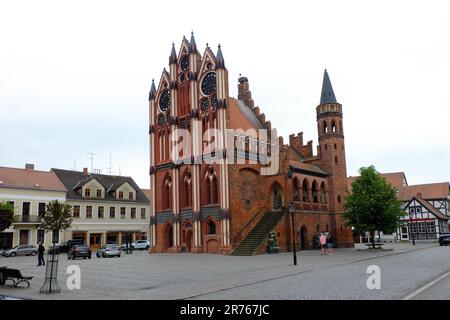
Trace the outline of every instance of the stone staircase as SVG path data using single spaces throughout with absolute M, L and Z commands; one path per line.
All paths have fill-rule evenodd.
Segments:
M 232 252 L 231 255 L 236 256 L 249 256 L 257 254 L 259 248 L 267 239 L 269 234 L 277 225 L 281 219 L 284 213 L 278 212 L 266 212 L 262 217 L 258 223 L 255 226 L 248 234 L 237 246 Z

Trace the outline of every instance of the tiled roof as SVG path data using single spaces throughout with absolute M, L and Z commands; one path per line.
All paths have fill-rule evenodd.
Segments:
M 420 194 L 423 199 L 447 199 L 449 192 L 449 186 L 448 182 L 443 182 L 441 183 L 433 183 L 429 184 L 413 185 L 405 187 L 400 188 L 399 195 L 399 199 L 406 201 Z
M 151 196 L 151 189 L 141 189 L 141 190 L 145 195 L 150 202 Z
M 394 172 L 392 173 L 380 173 L 380 175 L 386 179 L 391 185 L 392 186 L 398 189 L 404 188 L 404 184 L 408 185 L 407 184 L 406 178 L 404 172 Z M 351 185 L 353 182 L 358 176 L 351 176 L 347 178 L 348 187 L 351 189 Z
M 329 174 L 317 166 L 306 163 L 298 162 L 299 161 L 290 160 L 288 164 L 296 168 L 314 173 L 317 173 L 323 175 L 327 175 Z
M 3 167 L 0 167 L 0 188 L 13 188 L 24 189 L 37 190 L 58 191 L 65 192 L 67 191 L 65 187 L 53 172 L 24 169 Z
M 441 219 L 448 220 L 448 218 L 437 209 L 434 207 L 427 201 L 419 197 L 414 197 L 410 199 L 411 201 L 414 199 L 416 200 L 430 212 L 438 218 Z
M 136 203 L 149 203 L 149 201 L 137 184 L 134 181 L 131 177 L 116 176 L 96 174 L 89 174 L 89 178 L 88 178 L 81 172 L 58 169 L 52 169 L 52 170 L 65 186 L 68 189 L 66 198 L 70 200 L 90 200 L 82 197 L 79 193 L 74 190 L 74 187 L 83 182 L 94 177 L 107 191 L 112 185 L 121 185 L 127 182 L 136 190 Z M 125 202 L 129 200 L 117 200 L 111 193 L 107 192 L 104 198 L 101 199 L 95 198 L 96 201 L 121 202 Z

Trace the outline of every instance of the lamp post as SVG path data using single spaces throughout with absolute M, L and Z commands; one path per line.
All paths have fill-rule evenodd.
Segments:
M 292 239 L 293 257 L 293 264 L 296 265 L 297 265 L 296 247 L 295 242 L 295 226 L 294 213 L 296 209 L 295 204 L 293 201 L 289 204 L 289 208 L 288 208 L 291 215 L 292 227 Z
M 411 230 L 412 228 L 412 227 L 414 215 L 415 214 L 411 213 L 409 215 L 411 223 L 410 221 Z M 412 232 L 410 232 L 412 236 L 413 244 L 414 246 L 415 244 L 415 238 L 413 230 L 410 231 Z M 417 229 L 417 224 L 416 227 Z

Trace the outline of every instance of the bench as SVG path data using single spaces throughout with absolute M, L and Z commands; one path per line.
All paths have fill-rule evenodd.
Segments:
M 381 249 L 384 244 L 385 243 L 381 243 L 377 242 L 374 244 L 374 248 L 377 249 Z M 373 247 L 373 244 L 371 243 L 366 243 L 365 245 L 369 247 Z
M 11 269 L 6 267 L 2 267 L 1 269 L 0 267 L 0 284 L 3 285 L 5 284 L 7 280 L 13 281 L 14 287 L 19 287 L 17 286 L 21 283 L 26 283 L 28 288 L 29 286 L 30 288 L 30 283 L 29 281 L 34 277 L 32 276 L 23 276 L 20 271 L 21 270 L 15 269 Z

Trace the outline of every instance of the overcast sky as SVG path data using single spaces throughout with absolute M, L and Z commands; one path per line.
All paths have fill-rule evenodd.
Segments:
M 89 152 L 99 154 L 94 159 L 94 167 L 108 173 L 110 151 L 114 173 L 132 176 L 141 187 L 148 187 L 148 93 L 152 78 L 159 82 L 162 69 L 167 66 L 172 42 L 179 48 L 183 35 L 187 37 L 194 31 L 198 48 L 202 54 L 207 42 L 216 53 L 217 43 L 221 44 L 229 76 L 230 96 L 237 96 L 237 79 L 240 73 L 248 77 L 255 102 L 288 142 L 289 133 L 304 132 L 304 138 L 317 144 L 315 109 L 319 102 L 324 67 L 328 69 L 337 99 L 343 105 L 348 175 L 356 175 L 359 167 L 373 164 L 381 172 L 405 171 L 409 184 L 450 181 L 450 1 L 323 1 L 141 1 L 0 1 L 0 166 L 23 167 L 26 162 L 35 163 L 37 169 L 63 168 L 68 169 L 90 167 Z

